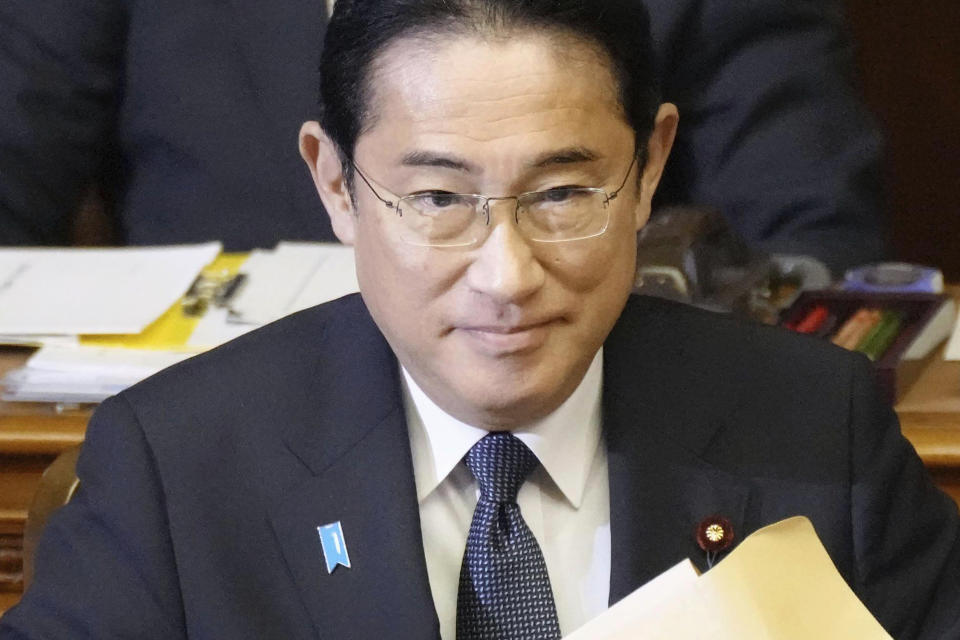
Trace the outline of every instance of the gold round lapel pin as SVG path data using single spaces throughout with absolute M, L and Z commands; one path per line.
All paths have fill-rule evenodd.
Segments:
M 698 545 L 705 551 L 708 568 L 712 568 L 719 554 L 729 549 L 735 539 L 735 531 L 729 519 L 719 515 L 712 515 L 700 521 L 696 528 L 695 535 Z

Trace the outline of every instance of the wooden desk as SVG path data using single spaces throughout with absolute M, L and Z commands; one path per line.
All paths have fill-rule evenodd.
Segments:
M 46 405 L 0 403 L 0 613 L 17 600 L 21 589 L 22 539 L 23 526 L 32 496 L 43 470 L 65 448 L 82 442 L 90 411 L 58 411 Z M 912 442 L 939 485 L 960 504 L 960 362 L 943 362 L 937 355 L 897 405 L 904 434 Z M 24 362 L 29 350 L 0 348 L 0 375 Z
M 927 366 L 921 375 L 896 405 L 903 433 L 912 443 L 939 485 L 960 504 L 960 362 L 949 362 L 942 360 L 942 350 Z
M 61 451 L 82 441 L 90 411 L 57 411 L 48 405 L 0 402 L 0 613 L 11 606 L 19 599 L 22 588 L 22 540 L 24 523 L 32 497 L 43 471 Z M 0 377 L 13 368 L 22 365 L 30 351 L 0 347 Z

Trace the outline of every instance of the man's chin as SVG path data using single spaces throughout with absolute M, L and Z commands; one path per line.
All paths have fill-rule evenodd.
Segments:
M 544 417 L 560 406 L 565 398 L 561 391 L 561 386 L 552 384 L 539 384 L 531 385 L 529 380 L 514 380 L 505 378 L 486 384 L 478 383 L 468 388 L 462 388 L 460 396 L 461 412 L 468 415 L 468 419 L 461 418 L 464 422 L 490 430 L 507 430 L 526 426 Z

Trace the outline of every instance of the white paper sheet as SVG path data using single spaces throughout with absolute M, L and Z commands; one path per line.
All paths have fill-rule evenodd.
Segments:
M 333 300 L 342 296 L 360 291 L 356 275 L 355 255 L 353 248 L 339 245 L 334 245 L 326 248 L 324 258 L 318 265 L 306 282 L 298 295 L 289 306 L 287 313 L 291 313 Z
M 946 348 L 944 356 L 945 360 L 960 360 L 960 318 L 957 318 L 954 323 L 953 330 Z
M 213 260 L 221 250 L 219 242 L 191 246 L 93 249 L 80 248 L 58 249 L 0 249 L 0 333 L 30 335 L 43 334 L 138 334 L 171 306 L 189 287 L 201 269 Z
M 192 353 L 157 350 L 145 350 L 87 346 L 65 347 L 54 346 L 41 348 L 28 359 L 26 366 L 30 370 L 90 375 L 148 376 L 175 363 L 192 356 Z
M 192 353 L 83 346 L 49 346 L 40 349 L 28 360 L 25 366 L 9 373 L 3 380 L 3 399 L 8 401 L 63 402 L 99 402 L 167 367 L 190 357 Z
M 282 242 L 272 251 L 255 252 L 244 264 L 240 271 L 248 278 L 230 305 L 232 321 L 258 325 L 270 322 L 294 312 L 359 290 L 355 273 L 353 248 L 335 244 Z
M 16 334 L 0 334 L 0 345 L 17 346 L 27 346 L 40 347 L 48 345 L 76 345 L 79 341 L 78 336 L 72 335 Z
M 230 304 L 233 319 L 238 322 L 253 324 L 264 324 L 285 315 L 287 309 L 323 257 L 322 245 L 310 243 L 280 243 L 273 251 L 257 251 L 251 254 L 239 271 L 247 277 L 243 286 Z

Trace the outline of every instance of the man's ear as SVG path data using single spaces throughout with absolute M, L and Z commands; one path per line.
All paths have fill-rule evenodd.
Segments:
M 637 231 L 646 224 L 650 214 L 653 196 L 660 180 L 671 149 L 675 139 L 679 119 L 679 115 L 675 104 L 665 103 L 659 107 L 653 130 L 647 143 L 647 159 L 641 179 L 641 192 L 636 212 L 636 225 Z
M 343 171 L 343 167 L 335 145 L 324 132 L 317 121 L 308 121 L 302 125 L 299 135 L 299 151 L 308 167 L 321 200 L 331 220 L 333 230 L 337 237 L 343 244 L 350 245 L 354 243 L 356 228 L 356 219 L 352 199 Z

